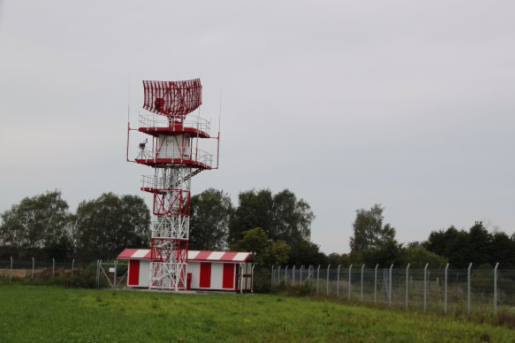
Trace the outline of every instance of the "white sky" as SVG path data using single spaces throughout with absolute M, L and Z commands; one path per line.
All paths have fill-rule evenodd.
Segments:
M 202 173 L 192 181 L 195 194 L 209 187 L 226 190 L 236 201 L 239 190 L 269 188 L 275 192 L 288 188 L 311 205 L 316 217 L 312 227 L 312 240 L 326 252 L 347 252 L 356 209 L 384 204 L 386 220 L 396 228 L 400 242 L 426 239 L 430 231 L 454 225 L 466 229 L 481 219 L 492 229 L 497 227 L 511 234 L 515 229 L 515 101 L 515 1 L 358 1 L 142 1 L 0 0 L 0 213 L 25 197 L 60 188 L 73 211 L 81 200 L 96 198 L 105 191 L 151 197 L 139 191 L 141 174 L 149 174 L 151 169 L 125 162 L 127 104 L 129 84 L 131 89 L 131 121 L 135 126 L 142 103 L 142 79 L 177 80 L 201 77 L 204 88 L 202 114 L 217 123 L 220 91 L 223 87 L 221 170 Z

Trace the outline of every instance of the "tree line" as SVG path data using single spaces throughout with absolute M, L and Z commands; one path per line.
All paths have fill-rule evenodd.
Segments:
M 142 197 L 130 195 L 119 196 L 112 193 L 105 193 L 96 199 L 82 201 L 73 214 L 59 191 L 49 191 L 44 194 L 28 197 L 1 214 L 0 237 L 0 259 L 6 259 L 12 256 L 16 259 L 45 259 L 68 260 L 74 258 L 86 261 L 115 258 L 124 248 L 144 248 L 149 246 L 151 214 Z M 318 246 L 310 241 L 311 225 L 314 215 L 306 201 L 297 198 L 289 189 L 274 194 L 269 190 L 250 190 L 239 193 L 239 205 L 234 207 L 228 194 L 219 190 L 209 189 L 191 198 L 190 239 L 189 249 L 208 250 L 243 250 L 258 253 L 260 264 L 267 265 L 287 263 L 291 260 L 301 260 L 306 263 L 320 260 L 321 253 Z
M 118 196 L 112 193 L 105 193 L 96 199 L 83 201 L 79 204 L 75 213 L 70 213 L 68 204 L 62 197 L 60 191 L 51 191 L 43 194 L 25 198 L 18 204 L 13 205 L 11 209 L 1 214 L 2 222 L 0 226 L 0 259 L 6 259 L 11 256 L 17 259 L 29 259 L 33 257 L 39 260 L 47 260 L 53 258 L 57 260 L 68 260 L 74 258 L 86 261 L 92 261 L 98 259 L 112 259 L 126 247 L 148 246 L 149 237 L 150 213 L 143 199 L 137 196 L 129 195 Z
M 268 189 L 242 191 L 238 197 L 238 205 L 234 206 L 229 195 L 221 190 L 210 189 L 191 197 L 190 250 L 228 250 L 251 251 L 256 253 L 260 265 L 266 267 L 274 265 L 347 265 L 354 264 L 387 267 L 392 264 L 399 266 L 410 263 L 412 268 L 421 268 L 428 262 L 432 268 L 441 267 L 448 263 L 457 268 L 464 268 L 471 262 L 478 266 L 492 266 L 499 261 L 503 268 L 515 268 L 515 234 L 509 236 L 500 230 L 489 232 L 481 222 L 476 222 L 469 230 L 450 228 L 431 232 L 426 241 L 401 244 L 396 239 L 396 229 L 390 224 L 384 222 L 384 208 L 377 204 L 368 209 L 358 209 L 353 224 L 353 234 L 350 238 L 351 253 L 324 254 L 318 245 L 311 241 L 311 225 L 315 216 L 308 203 L 287 189 L 274 194 Z M 18 259 L 52 259 L 62 260 L 76 258 L 85 261 L 114 258 L 125 248 L 141 248 L 148 247 L 150 235 L 150 211 L 141 197 L 130 195 L 119 196 L 112 193 L 105 193 L 96 199 L 82 201 L 73 214 L 58 190 L 32 197 L 28 197 L 1 214 L 0 237 L 0 260 L 12 256 Z
M 455 268 L 466 268 L 471 262 L 475 267 L 484 268 L 492 268 L 498 261 L 504 269 L 515 268 L 515 233 L 510 236 L 504 232 L 497 230 L 490 232 L 484 226 L 482 222 L 478 221 L 468 230 L 462 229 L 458 230 L 453 225 L 447 229 L 432 231 L 427 240 L 420 242 L 412 242 L 405 245 L 398 242 L 395 237 L 396 231 L 392 225 L 384 222 L 383 207 L 376 203 L 370 210 L 361 209 L 357 210 L 356 218 L 353 224 L 354 234 L 350 239 L 351 252 L 347 254 L 329 254 L 327 263 L 348 265 L 352 263 L 363 264 L 372 267 L 378 264 L 382 267 L 387 267 L 393 264 L 397 266 L 405 266 L 409 263 L 412 268 L 423 268 L 427 262 L 433 268 L 442 268 L 448 263 Z

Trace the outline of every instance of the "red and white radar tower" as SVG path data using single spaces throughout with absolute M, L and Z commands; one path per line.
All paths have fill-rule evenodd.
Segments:
M 213 155 L 199 148 L 199 140 L 210 138 L 210 122 L 198 116 L 188 115 L 202 105 L 202 87 L 200 79 L 184 81 L 143 81 L 144 89 L 144 103 L 143 108 L 153 114 L 140 115 L 138 129 L 132 129 L 129 124 L 128 131 L 135 130 L 151 136 L 151 145 L 147 140 L 139 145 L 140 151 L 135 160 L 128 160 L 129 149 L 127 146 L 127 160 L 152 167 L 154 171 L 153 175 L 143 176 L 142 190 L 153 194 L 153 209 L 154 219 L 152 224 L 150 278 L 149 289 L 185 290 L 187 285 L 186 272 L 188 249 L 190 216 L 191 178 L 203 170 L 218 169 L 218 150 L 216 168 L 213 164 Z M 219 148 L 219 132 L 217 138 Z

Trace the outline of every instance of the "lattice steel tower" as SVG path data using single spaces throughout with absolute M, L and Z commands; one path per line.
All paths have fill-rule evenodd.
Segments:
M 136 130 L 151 136 L 151 146 L 147 140 L 139 144 L 140 152 L 134 162 L 152 167 L 154 171 L 153 175 L 143 177 L 142 190 L 153 194 L 153 209 L 154 219 L 152 225 L 150 275 L 149 288 L 176 290 L 183 290 L 187 287 L 186 270 L 189 236 L 191 185 L 191 178 L 203 170 L 218 168 L 218 151 L 217 155 L 217 166 L 213 167 L 213 156 L 199 148 L 199 139 L 210 138 L 210 122 L 197 116 L 187 115 L 196 110 L 202 103 L 202 86 L 199 79 L 183 81 L 143 81 L 144 89 L 144 109 L 155 114 L 140 115 L 138 128 L 132 130 L 129 123 L 129 131 Z M 219 146 L 219 133 L 216 138 Z

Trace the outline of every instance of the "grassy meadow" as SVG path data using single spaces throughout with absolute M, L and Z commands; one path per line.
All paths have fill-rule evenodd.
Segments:
M 285 342 L 468 342 L 479 341 L 502 342 L 515 342 L 515 331 L 506 327 L 474 323 L 458 318 L 387 309 L 369 308 L 334 301 L 267 294 L 179 294 L 136 291 L 125 291 L 74 289 L 51 286 L 36 286 L 2 283 L 0 287 L 0 343 L 15 342 Z

